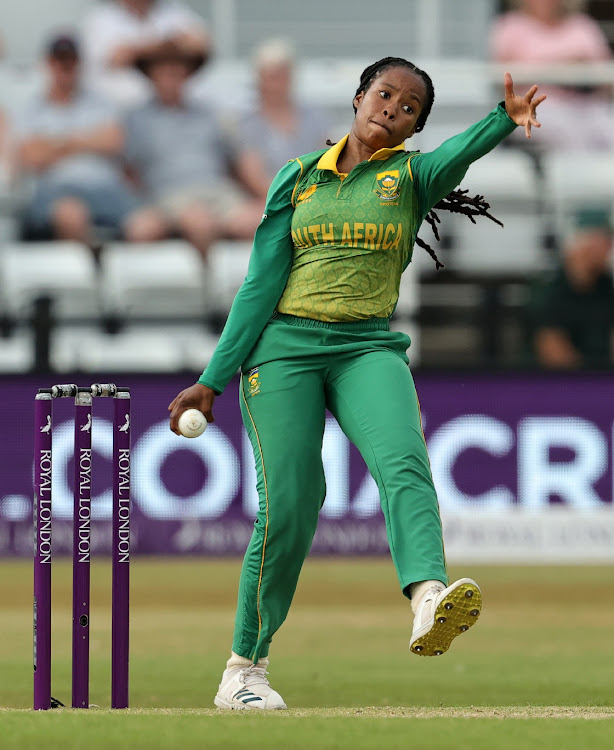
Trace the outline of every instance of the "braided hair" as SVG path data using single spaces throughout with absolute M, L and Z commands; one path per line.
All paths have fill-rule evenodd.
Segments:
M 395 57 L 386 57 L 368 66 L 362 73 L 355 97 L 367 91 L 375 79 L 385 71 L 393 68 L 402 67 L 419 76 L 424 82 L 426 89 L 426 101 L 416 123 L 415 132 L 422 131 L 431 112 L 435 96 L 432 80 L 427 73 L 403 58 Z M 475 216 L 484 216 L 503 227 L 503 224 L 489 213 L 490 204 L 485 201 L 484 196 L 477 195 L 473 197 L 468 196 L 468 190 L 454 190 L 441 200 L 428 212 L 425 219 L 430 226 L 437 241 L 441 240 L 437 226 L 441 222 L 435 209 L 444 210 L 454 213 L 465 215 L 475 224 Z M 422 239 L 416 237 L 416 244 L 427 251 L 436 263 L 436 269 L 443 268 L 444 264 L 440 261 L 432 247 Z M 353 103 L 354 114 L 357 110 Z

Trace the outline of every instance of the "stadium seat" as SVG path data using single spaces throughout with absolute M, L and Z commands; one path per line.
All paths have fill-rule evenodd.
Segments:
M 178 346 L 180 354 L 176 367 L 183 370 L 192 371 L 198 376 L 211 358 L 220 337 L 212 333 L 203 325 L 183 323 L 169 324 L 161 326 L 156 326 L 156 332 L 171 341 Z
M 433 121 L 429 120 L 428 124 L 424 131 L 416 134 L 405 142 L 405 148 L 409 151 L 417 150 L 426 153 L 434 150 L 446 140 L 451 137 L 461 133 L 474 122 L 474 118 L 465 115 L 461 117 L 458 112 L 454 118 L 449 117 L 444 121 L 437 122 L 437 116 L 433 117 Z
M 33 362 L 33 352 L 34 352 L 31 332 L 24 328 L 20 328 L 9 336 L 0 338 L 0 373 L 22 373 L 31 369 Z
M 17 191 L 11 181 L 8 166 L 0 161 L 0 248 L 4 243 L 15 241 L 18 237 L 18 225 L 17 214 L 18 202 Z
M 445 225 L 451 224 L 456 243 L 445 266 L 453 270 L 474 275 L 513 274 L 532 274 L 548 266 L 548 257 L 544 247 L 545 229 L 540 211 L 539 186 L 533 160 L 526 152 L 511 149 L 492 152 L 471 166 L 460 187 L 469 189 L 469 195 L 482 194 L 491 207 L 489 212 L 504 224 L 503 228 L 483 217 L 477 217 L 475 226 L 466 216 L 441 212 L 440 216 Z
M 109 334 L 93 327 L 68 326 L 56 328 L 53 335 L 51 351 L 51 366 L 54 371 L 97 372 L 174 372 L 182 368 L 181 346 L 172 338 L 149 327 L 141 327 L 122 331 L 116 334 Z
M 487 50 L 488 29 L 494 12 L 493 0 L 465 0 L 464 4 L 455 0 L 387 0 L 384 13 L 377 13 L 373 4 L 354 0 L 313 0 L 309 3 L 273 3 L 268 0 L 245 0 L 236 14 L 235 38 L 238 48 L 234 53 L 253 45 L 253 40 L 280 36 L 292 38 L 305 58 L 349 58 L 359 50 L 366 50 L 369 58 L 366 64 L 383 56 L 397 53 L 411 58 L 428 54 L 470 58 L 478 55 L 485 57 Z M 203 0 L 196 0 L 202 8 Z
M 105 312 L 126 319 L 153 318 L 203 317 L 207 309 L 207 300 L 204 265 L 198 252 L 191 244 L 179 240 L 156 243 L 112 243 L 106 246 L 101 256 L 101 291 Z
M 246 242 L 222 241 L 215 244 L 211 249 L 209 262 L 210 286 L 212 290 L 211 311 L 218 313 L 227 313 L 237 292 L 246 276 L 252 247 L 252 242 Z
M 0 250 L 0 296 L 5 300 L 5 309 L 9 316 L 17 319 L 30 316 L 36 300 L 45 297 L 51 299 L 53 304 L 52 314 L 56 319 L 65 320 L 81 318 L 97 318 L 100 313 L 96 267 L 91 251 L 85 246 L 75 242 L 59 241 L 42 243 L 10 243 Z
M 552 202 L 552 212 L 558 236 L 562 238 L 573 229 L 579 212 L 585 209 L 595 210 L 602 209 L 610 213 L 614 218 L 614 153 L 589 154 L 582 152 L 546 154 L 543 159 L 546 191 Z
M 19 230 L 19 224 L 15 217 L 9 212 L 2 211 L 0 214 L 0 246 L 8 242 L 13 242 L 18 238 Z

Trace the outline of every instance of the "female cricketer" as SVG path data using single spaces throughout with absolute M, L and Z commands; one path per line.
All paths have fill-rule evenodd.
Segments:
M 170 405 L 170 428 L 177 433 L 180 413 L 196 407 L 213 423 L 212 404 L 240 367 L 240 406 L 256 461 L 259 510 L 241 572 L 232 652 L 214 702 L 222 709 L 284 709 L 287 705 L 266 679 L 270 641 L 287 616 L 304 560 L 310 548 L 326 492 L 321 452 L 326 408 L 334 415 L 347 437 L 357 446 L 378 486 L 391 554 L 402 592 L 410 599 L 415 618 L 409 651 L 419 655 L 441 655 L 456 636 L 473 626 L 481 610 L 481 589 L 467 577 L 448 585 L 438 504 L 421 426 L 419 406 L 406 352 L 411 340 L 403 333 L 390 331 L 389 320 L 397 302 L 401 275 L 410 261 L 420 226 L 434 206 L 487 215 L 488 204 L 468 200 L 464 191 L 452 193 L 472 162 L 485 155 L 520 124 L 529 138 L 541 100 L 534 85 L 523 97 L 515 94 L 510 74 L 505 75 L 505 99 L 487 117 L 429 153 L 405 152 L 404 141 L 423 129 L 435 98 L 430 76 L 404 59 L 388 57 L 365 69 L 353 101 L 355 116 L 350 133 L 330 148 L 293 159 L 280 170 L 269 189 L 265 211 L 256 233 L 247 276 L 236 297 L 214 355 L 197 383 L 179 393 Z

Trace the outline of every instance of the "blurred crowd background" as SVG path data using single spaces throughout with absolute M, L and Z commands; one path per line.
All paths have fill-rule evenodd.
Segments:
M 472 167 L 461 186 L 486 197 L 505 228 L 448 217 L 441 219 L 443 272 L 418 250 L 404 280 L 394 324 L 412 335 L 411 365 L 427 368 L 608 368 L 614 361 L 614 291 L 611 259 L 614 209 L 614 1 L 391 0 L 379 8 L 366 0 L 285 0 L 19 0 L 0 0 L 0 372 L 200 372 L 213 350 L 231 302 L 245 274 L 253 236 L 272 177 L 287 159 L 324 147 L 327 139 L 337 140 L 351 128 L 353 94 L 363 67 L 386 54 L 408 58 L 431 74 L 437 97 L 426 130 L 406 143 L 408 149 L 429 150 L 489 112 L 503 96 L 503 72 L 510 69 L 518 91 L 537 81 L 549 97 L 539 110 L 543 126 L 528 143 L 520 133 Z

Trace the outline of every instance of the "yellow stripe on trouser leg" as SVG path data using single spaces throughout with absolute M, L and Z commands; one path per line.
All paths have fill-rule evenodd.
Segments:
M 243 385 L 243 376 L 241 376 L 240 389 L 241 402 L 248 414 L 255 438 L 256 443 L 255 450 L 257 446 L 257 454 L 263 481 L 265 521 L 264 534 L 262 545 L 262 555 L 257 589 L 256 604 L 258 620 L 258 638 L 262 628 L 262 620 L 260 610 L 260 593 L 266 548 L 269 519 L 269 507 L 268 490 L 266 474 L 266 470 L 262 453 L 262 449 L 257 430 L 245 398 L 245 393 Z
M 247 376 L 242 377 L 240 401 L 243 420 L 254 451 L 259 499 L 259 509 L 253 532 L 242 566 L 232 651 L 255 661 L 267 655 L 270 641 L 285 619 L 293 597 L 302 565 L 311 545 L 325 491 L 321 451 L 325 417 L 323 378 L 317 364 L 278 360 L 259 367 L 257 387 L 251 386 Z

